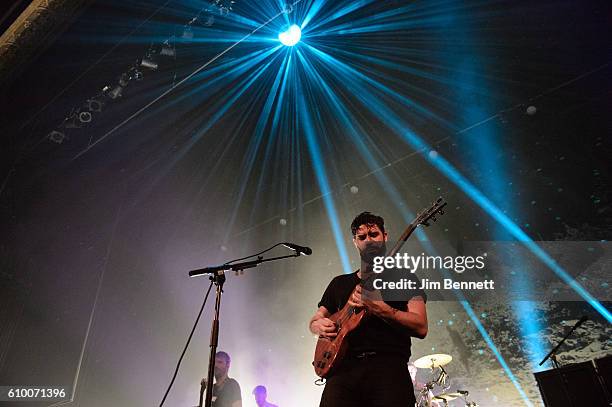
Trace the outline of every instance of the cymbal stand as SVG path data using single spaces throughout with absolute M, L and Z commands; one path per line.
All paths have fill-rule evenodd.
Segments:
M 429 393 L 434 387 L 436 383 L 435 381 L 431 381 L 427 383 L 426 383 L 424 387 L 420 390 L 419 397 L 417 403 L 417 407 L 431 407 L 431 404 L 429 398 Z
M 449 387 L 450 389 L 450 378 L 448 374 L 442 366 L 439 366 L 440 372 L 439 376 L 438 377 L 435 382 L 438 386 L 442 387 L 443 392 L 444 391 L 448 390 Z
M 468 401 L 468 397 L 469 393 L 467 390 L 457 390 L 457 392 L 461 394 L 463 399 L 465 403 L 465 407 L 479 407 L 477 403 L 473 401 Z

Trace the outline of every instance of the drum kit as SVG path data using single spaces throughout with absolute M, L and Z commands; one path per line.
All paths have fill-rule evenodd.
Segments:
M 469 392 L 465 390 L 458 390 L 455 392 L 448 392 L 451 386 L 451 381 L 449 375 L 443 367 L 452 361 L 452 356 L 445 354 L 432 354 L 421 357 L 412 363 L 416 368 L 423 369 L 429 369 L 431 373 L 431 380 L 420 389 L 418 398 L 416 403 L 416 407 L 428 407 L 441 406 L 448 407 L 450 401 L 461 398 L 466 407 L 478 407 L 477 403 L 468 400 L 468 396 Z M 433 391 L 437 388 L 441 388 L 441 393 L 435 396 Z

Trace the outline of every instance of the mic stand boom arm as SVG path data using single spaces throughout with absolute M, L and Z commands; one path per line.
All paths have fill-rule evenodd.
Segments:
M 241 271 L 248 268 L 253 268 L 262 263 L 292 257 L 297 257 L 301 254 L 297 252 L 294 254 L 265 259 L 260 256 L 255 260 L 232 264 L 227 264 L 199 269 L 193 270 L 189 272 L 189 277 L 194 277 L 206 274 L 211 274 L 210 278 L 216 286 L 216 297 L 214 315 L 211 332 L 210 345 L 210 350 L 205 401 L 204 404 L 205 407 L 212 407 L 212 401 L 213 379 L 215 361 L 218 343 L 219 327 L 219 314 L 221 302 L 221 297 L 223 290 L 223 285 L 225 281 L 225 270 Z M 201 402 L 199 407 L 202 407 Z
M 211 278 L 214 282 L 214 276 L 226 270 L 239 271 L 250 268 L 253 268 L 264 262 L 274 261 L 286 258 L 295 257 L 301 256 L 300 255 L 299 251 L 294 254 L 281 256 L 265 259 L 263 257 L 259 256 L 257 260 L 248 261 L 239 263 L 231 264 L 225 264 L 193 270 L 189 271 L 189 277 L 195 277 L 206 274 L 212 274 Z
M 583 317 L 577 322 L 561 340 L 544 358 L 538 365 L 540 366 L 544 364 L 550 357 L 553 362 L 554 368 L 560 368 L 556 358 L 556 352 L 569 337 L 573 333 L 575 329 L 579 327 L 582 323 L 586 321 L 586 317 Z

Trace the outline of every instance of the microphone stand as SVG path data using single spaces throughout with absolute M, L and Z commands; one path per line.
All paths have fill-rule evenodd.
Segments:
M 206 393 L 204 407 L 212 407 L 212 397 L 214 368 L 218 343 L 219 329 L 219 318 L 223 285 L 226 279 L 225 274 L 226 269 L 238 272 L 248 268 L 253 268 L 264 262 L 274 261 L 287 258 L 300 256 L 300 252 L 296 251 L 295 254 L 281 256 L 265 259 L 260 256 L 255 260 L 232 264 L 226 264 L 189 271 L 189 277 L 194 277 L 206 274 L 210 274 L 210 278 L 216 286 L 216 297 L 214 314 L 211 331 L 209 363 L 208 368 Z M 198 407 L 203 407 L 200 399 L 200 403 Z
M 549 358 L 552 360 L 554 368 L 559 368 L 560 366 L 558 362 L 556 353 L 557 351 L 573 332 L 577 328 L 586 321 L 586 317 L 579 320 L 569 331 L 562 339 L 544 358 L 539 364 L 539 366 L 543 365 Z
M 558 363 L 556 351 L 557 351 L 573 332 L 573 331 L 586 321 L 586 317 L 583 317 L 576 323 L 562 339 L 544 358 L 539 364 L 539 366 L 543 365 L 550 357 L 554 368 L 562 382 L 563 391 L 566 397 L 572 407 L 575 405 L 568 390 L 568 383 L 565 374 L 561 372 L 559 361 Z

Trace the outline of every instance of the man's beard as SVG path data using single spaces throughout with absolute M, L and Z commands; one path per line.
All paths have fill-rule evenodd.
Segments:
M 385 241 L 372 241 L 366 243 L 366 247 L 362 250 L 360 250 L 360 254 L 362 265 L 368 266 L 372 266 L 374 262 L 374 257 L 385 256 L 386 252 L 386 246 Z
M 223 369 L 219 369 L 215 368 L 214 373 L 215 378 L 219 378 L 223 376 L 223 375 L 227 373 L 227 371 Z
M 375 275 L 373 269 L 374 258 L 377 257 L 386 255 L 386 246 L 385 241 L 373 241 L 366 243 L 366 247 L 360 252 L 361 262 L 361 286 L 365 289 L 364 294 L 366 297 L 368 292 L 373 290 L 373 280 Z

